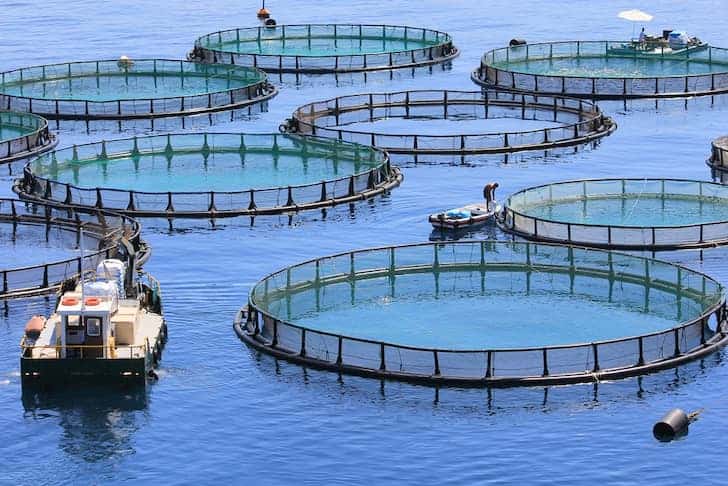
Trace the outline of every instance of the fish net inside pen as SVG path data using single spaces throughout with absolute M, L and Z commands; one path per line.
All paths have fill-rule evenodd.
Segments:
M 605 179 L 563 182 L 526 189 L 510 196 L 506 203 L 504 223 L 506 229 L 531 238 L 610 247 L 673 247 L 715 245 L 728 242 L 728 188 L 722 185 L 703 181 L 656 179 Z
M 349 366 L 402 375 L 441 376 L 466 379 L 571 376 L 612 369 L 627 369 L 698 350 L 717 332 L 719 317 L 715 311 L 723 304 L 722 287 L 707 276 L 667 263 L 617 253 L 530 243 L 504 242 L 459 242 L 415 245 L 358 251 L 324 258 L 286 268 L 257 283 L 250 295 L 251 325 L 255 327 L 256 339 L 266 347 L 281 350 L 323 365 Z

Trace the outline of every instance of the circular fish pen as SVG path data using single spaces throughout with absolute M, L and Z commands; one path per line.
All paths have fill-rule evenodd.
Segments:
M 362 250 L 320 258 L 286 268 L 259 281 L 250 293 L 248 306 L 239 312 L 233 325 L 240 338 L 252 348 L 299 364 L 345 373 L 437 384 L 507 386 L 585 382 L 626 377 L 668 368 L 711 353 L 726 343 L 725 299 L 721 285 L 710 277 L 670 263 L 601 250 L 525 242 L 469 241 L 420 244 Z
M 187 61 L 154 59 L 126 60 L 115 60 L 80 62 L 29 67 L 0 73 L 0 108 L 37 114 L 52 120 L 114 120 L 153 119 L 165 117 L 178 117 L 240 109 L 269 99 L 278 92 L 268 83 L 265 73 L 254 68 L 196 63 Z
M 0 199 L 0 241 L 6 265 L 11 262 L 15 266 L 0 268 L 0 299 L 29 296 L 53 292 L 66 282 L 94 269 L 102 259 L 122 257 L 140 267 L 149 256 L 149 249 L 140 237 L 141 228 L 137 222 L 120 214 L 100 210 L 90 211 L 71 206 L 65 207 L 47 204 L 31 204 L 11 199 Z M 83 256 L 80 251 L 82 244 L 84 248 Z
M 640 52 L 626 48 L 630 43 L 626 41 L 568 41 L 519 45 L 491 50 L 484 55 L 478 69 L 473 72 L 472 79 L 476 84 L 511 91 L 544 94 L 557 94 L 596 99 L 665 98 L 710 95 L 728 92 L 728 49 L 713 46 L 673 52 L 662 49 L 654 52 Z
M 51 149 L 57 144 L 57 139 L 49 130 L 47 121 L 41 117 L 31 114 L 6 111 L 0 111 L 0 164 L 11 162 L 38 154 Z
M 278 134 L 193 133 L 130 138 L 75 146 L 42 155 L 26 165 L 23 179 L 16 181 L 14 189 L 23 199 L 110 209 L 134 216 L 207 218 L 275 214 L 320 208 L 367 199 L 386 192 L 401 183 L 402 173 L 392 166 L 386 153 L 363 145 L 312 137 Z
M 534 187 L 512 194 L 505 203 L 500 225 L 504 230 L 529 239 L 614 249 L 653 250 L 710 247 L 728 243 L 728 187 L 710 182 L 674 179 L 596 179 L 561 182 Z
M 447 62 L 459 54 L 448 34 L 434 30 L 401 26 L 341 24 L 308 24 L 304 25 L 293 25 L 265 26 L 227 30 L 208 34 L 197 39 L 189 58 L 205 62 L 253 66 L 270 73 L 321 74 L 363 72 L 404 68 L 413 68 Z
M 391 153 L 419 156 L 500 154 L 531 150 L 541 150 L 587 144 L 612 133 L 617 125 L 594 104 L 581 99 L 508 93 L 488 90 L 483 92 L 443 91 L 409 91 L 389 93 L 376 93 L 344 96 L 305 105 L 297 109 L 281 130 L 371 145 Z M 538 122 L 547 126 L 537 129 L 484 133 L 480 127 L 468 134 L 447 134 L 441 124 L 430 134 L 416 134 L 401 132 L 389 124 L 378 130 L 376 124 L 395 119 L 398 123 L 448 120 L 455 126 L 467 121 L 483 121 L 509 119 L 519 120 L 524 124 Z M 372 128 L 366 127 L 360 128 L 359 124 L 372 124 Z M 416 128 L 423 132 L 424 125 Z

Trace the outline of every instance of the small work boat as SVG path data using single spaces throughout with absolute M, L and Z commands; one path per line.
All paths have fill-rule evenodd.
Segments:
M 498 187 L 498 183 L 489 183 L 484 188 L 483 192 L 485 201 L 480 203 L 476 203 L 439 213 L 429 215 L 429 221 L 434 228 L 444 230 L 457 230 L 467 228 L 471 228 L 483 225 L 489 222 L 494 222 L 496 213 L 500 210 L 500 206 L 495 202 L 495 191 Z
M 641 39 L 635 39 L 629 42 L 608 49 L 608 55 L 663 56 L 686 56 L 691 53 L 702 51 L 709 47 L 708 43 L 702 41 L 696 37 L 690 37 L 686 32 L 678 31 L 664 30 L 662 36 L 641 35 Z
M 154 368 L 160 359 L 167 335 L 166 323 L 163 316 L 158 282 L 150 275 L 140 272 L 135 275 L 122 261 L 110 259 L 99 263 L 94 277 L 81 280 L 71 289 L 62 289 L 55 313 L 48 318 L 36 315 L 28 321 L 21 343 L 21 374 L 23 383 L 38 382 L 45 384 L 94 381 L 105 383 L 128 382 L 146 382 L 146 377 L 155 377 Z

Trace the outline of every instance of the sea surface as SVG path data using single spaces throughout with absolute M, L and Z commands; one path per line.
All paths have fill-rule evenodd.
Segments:
M 600 103 L 620 127 L 595 148 L 522 158 L 477 159 L 453 164 L 404 163 L 404 183 L 385 197 L 320 213 L 221 221 L 144 221 L 144 236 L 154 248 L 146 268 L 161 281 L 170 337 L 159 371 L 160 380 L 144 391 L 70 390 L 64 393 L 22 394 L 19 373 L 19 342 L 25 321 L 34 314 L 51 312 L 54 300 L 44 297 L 0 302 L 0 484 L 201 484 L 220 483 L 259 484 L 580 484 L 726 484 L 723 449 L 728 425 L 726 350 L 687 366 L 637 379 L 562 387 L 490 390 L 422 387 L 307 370 L 254 353 L 239 341 L 232 329 L 233 317 L 256 281 L 279 268 L 311 258 L 361 247 L 426 241 L 431 235 L 427 214 L 479 200 L 485 182 L 499 181 L 499 198 L 530 186 L 568 179 L 629 176 L 710 179 L 705 163 L 711 139 L 727 133 L 728 99 L 719 97 L 688 100 Z M 335 22 L 407 24 L 450 32 L 462 52 L 450 68 L 367 78 L 305 78 L 299 85 L 286 80 L 266 112 L 212 128 L 216 131 L 273 132 L 300 104 L 345 94 L 422 89 L 476 89 L 469 76 L 485 50 L 503 46 L 514 36 L 532 41 L 629 38 L 634 26 L 616 17 L 620 10 L 641 7 L 656 15 L 648 30 L 670 27 L 686 30 L 718 46 L 728 46 L 724 1 L 665 2 L 503 1 L 316 1 L 269 0 L 266 5 L 280 23 Z M 224 29 L 255 25 L 258 3 L 235 0 L 188 1 L 9 0 L 3 3 L 0 18 L 0 71 L 47 63 L 114 58 L 183 58 L 199 35 Z M 652 424 L 673 407 L 703 411 L 684 439 L 666 445 L 652 438 Z M 659 255 L 728 281 L 726 250 L 712 249 Z M 60 130 L 61 146 L 131 135 L 127 132 Z M 21 166 L 0 169 L 0 195 L 9 197 L 12 177 Z M 498 231 L 487 228 L 467 236 L 477 238 L 503 238 Z

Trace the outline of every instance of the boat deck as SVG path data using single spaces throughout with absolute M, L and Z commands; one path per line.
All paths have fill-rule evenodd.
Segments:
M 136 300 L 121 300 L 118 310 L 110 320 L 117 325 L 126 323 L 133 324 L 135 319 L 137 320 L 134 335 L 134 342 L 126 344 L 116 344 L 110 356 L 104 359 L 145 359 L 147 350 L 147 342 L 150 352 L 163 332 L 164 318 L 160 315 L 150 313 L 143 309 L 138 309 Z M 60 342 L 54 342 L 54 328 L 59 322 L 60 316 L 53 316 L 48 320 L 35 343 L 31 348 L 31 355 L 26 357 L 33 359 L 56 359 L 60 357 Z

